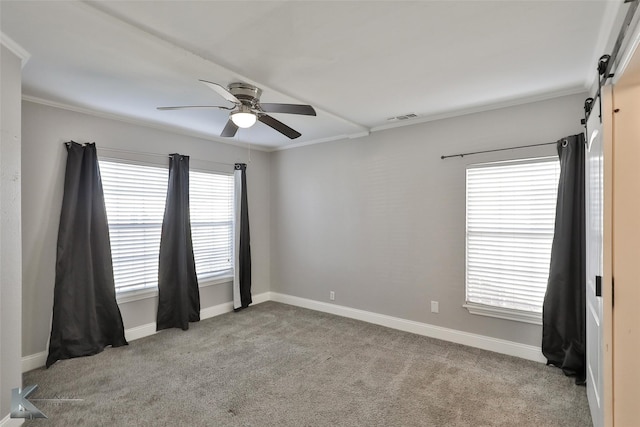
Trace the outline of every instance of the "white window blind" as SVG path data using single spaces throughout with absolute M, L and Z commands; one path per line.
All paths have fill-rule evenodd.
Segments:
M 551 247 L 553 237 L 558 183 L 560 170 L 558 159 L 545 158 L 522 161 L 497 163 L 469 166 L 467 170 L 466 205 L 467 209 L 466 260 L 466 303 L 537 313 L 541 313 L 548 277 Z
M 167 168 L 103 161 L 99 162 L 109 226 L 115 285 L 118 292 L 157 287 L 159 250 L 167 188 L 168 172 Z
M 168 180 L 168 168 L 125 163 L 102 160 L 100 167 L 109 227 L 116 292 L 123 292 L 157 287 L 159 251 Z M 233 208 L 233 175 L 190 171 L 190 209 L 193 245 L 197 273 L 199 281 L 232 273 Z
M 225 175 L 190 171 L 190 209 L 192 236 L 197 273 L 199 280 L 230 274 L 232 270 L 233 215 L 234 181 L 233 175 Z

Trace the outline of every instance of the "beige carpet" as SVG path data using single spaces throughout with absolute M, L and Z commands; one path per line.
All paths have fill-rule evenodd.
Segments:
M 131 342 L 129 346 L 107 350 L 96 356 L 60 361 L 47 370 L 39 369 L 24 374 L 24 385 L 39 384 L 39 390 L 31 397 L 45 399 L 84 399 L 80 401 L 33 401 L 50 419 L 27 421 L 26 426 L 406 426 L 591 426 L 585 388 L 576 386 L 557 369 L 541 364 L 398 331 L 362 322 L 268 301 L 237 313 L 230 313 L 194 324 L 189 331 L 167 330 L 153 336 Z

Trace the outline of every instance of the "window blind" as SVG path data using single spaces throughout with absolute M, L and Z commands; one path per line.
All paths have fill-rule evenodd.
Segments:
M 105 161 L 99 161 L 109 226 L 115 285 L 118 292 L 157 287 L 159 250 L 163 217 L 167 190 L 168 168 L 146 166 Z
M 100 167 L 108 219 L 116 292 L 124 292 L 157 287 L 159 251 L 168 180 L 168 168 L 100 160 Z M 228 274 L 232 271 L 233 215 L 234 180 L 233 175 L 190 171 L 190 211 L 193 247 L 197 273 L 199 281 Z
M 225 175 L 190 171 L 190 209 L 192 236 L 197 274 L 199 280 L 227 274 L 232 270 L 233 215 L 234 181 L 233 175 Z
M 541 313 L 549 269 L 551 246 L 554 230 L 557 191 L 560 169 L 558 159 L 547 158 L 515 162 L 473 165 L 467 169 L 466 184 L 467 229 L 466 234 L 466 302 L 504 308 Z

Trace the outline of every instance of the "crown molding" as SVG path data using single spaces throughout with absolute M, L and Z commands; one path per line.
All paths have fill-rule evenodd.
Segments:
M 415 119 L 376 126 L 371 129 L 372 132 L 413 125 L 451 118 L 495 110 L 538 102 L 576 94 L 587 93 L 587 89 L 582 86 L 577 86 L 561 90 L 518 98 L 466 108 L 456 109 L 444 112 L 419 117 Z
M 291 144 L 285 146 L 275 147 L 269 151 L 279 151 L 323 143 L 342 140 L 349 139 L 354 139 L 370 135 L 370 131 L 366 130 L 366 131 L 349 134 L 343 134 L 330 137 L 316 139 L 308 141 Z
M 145 127 L 166 132 L 207 140 L 237 147 L 241 147 L 237 140 L 233 142 L 214 137 L 210 135 L 176 126 L 161 124 L 149 121 L 97 110 L 68 104 L 27 95 L 23 95 L 21 100 L 25 101 L 56 108 L 88 115 L 117 121 Z M 272 148 L 255 145 L 251 145 L 251 150 L 267 152 L 272 151 Z
M 577 86 L 562 90 L 520 98 L 468 108 L 458 109 L 426 116 L 421 116 L 416 119 L 377 126 L 372 128 L 366 132 L 357 133 L 313 140 L 274 148 L 269 151 L 279 151 L 339 140 L 353 139 L 367 136 L 374 132 L 415 125 L 462 116 L 522 105 L 583 93 L 587 94 L 587 89 L 581 86 Z
M 32 55 L 25 49 L 3 32 L 0 32 L 0 43 L 21 59 L 21 65 L 23 68 Z
M 364 137 L 368 136 L 373 132 L 414 125 L 483 112 L 543 101 L 588 92 L 584 87 L 574 87 L 564 90 L 543 94 L 469 108 L 456 110 L 422 117 L 409 121 L 378 126 L 366 131 L 349 134 L 344 134 L 281 146 L 270 147 L 251 145 L 252 150 L 266 152 L 275 152 L 323 143 Z M 208 140 L 238 147 L 238 142 L 231 142 L 202 133 L 175 126 L 160 124 L 144 120 L 72 105 L 23 94 L 22 100 L 25 101 L 99 117 L 146 127 L 196 138 Z

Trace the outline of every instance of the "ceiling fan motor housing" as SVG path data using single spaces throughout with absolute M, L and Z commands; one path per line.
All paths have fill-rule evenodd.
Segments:
M 239 100 L 244 103 L 247 103 L 253 107 L 258 103 L 262 92 L 261 89 L 249 84 L 245 83 L 238 82 L 229 84 L 228 88 L 229 92 L 235 96 Z

